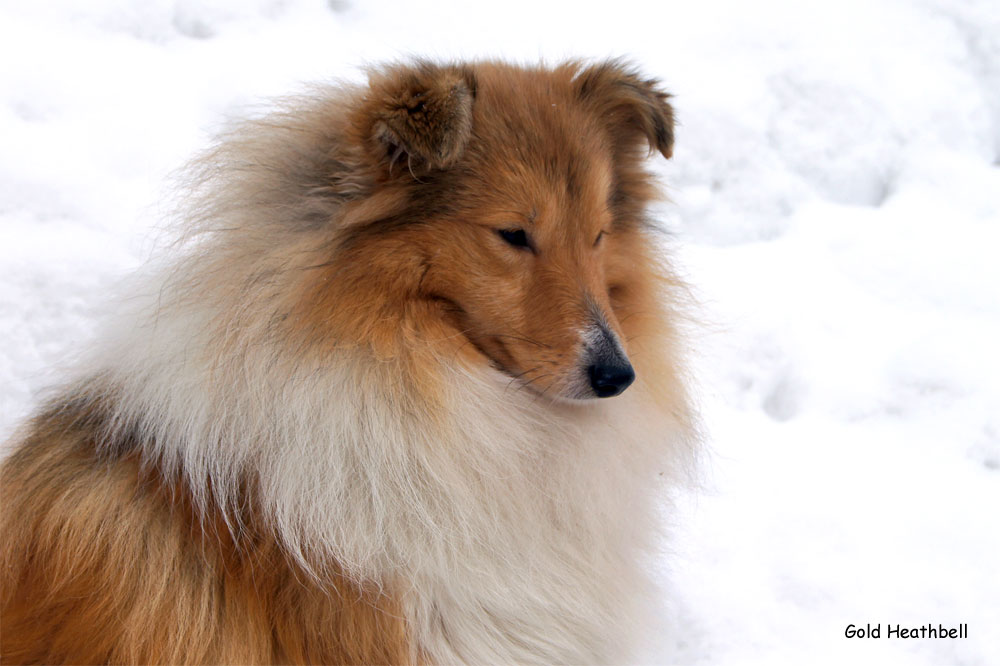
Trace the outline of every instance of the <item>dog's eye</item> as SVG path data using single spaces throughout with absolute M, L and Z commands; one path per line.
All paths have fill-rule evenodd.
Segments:
M 597 247 L 600 242 L 606 233 L 602 230 L 597 236 L 593 244 L 593 247 Z
M 523 229 L 502 229 L 497 232 L 506 242 L 512 246 L 521 248 L 532 249 L 530 241 L 526 233 Z

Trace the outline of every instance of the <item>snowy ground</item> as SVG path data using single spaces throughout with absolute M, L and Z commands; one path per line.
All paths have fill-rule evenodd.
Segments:
M 651 661 L 710 664 L 998 664 L 1000 655 L 1000 260 L 1000 7 L 990 0 L 707 2 L 574 2 L 562 7 L 518 0 L 477 7 L 457 0 L 395 4 L 386 0 L 228 0 L 211 3 L 191 0 L 38 0 L 0 5 L 0 432 L 9 432 L 52 376 L 50 368 L 89 335 L 108 288 L 146 257 L 165 175 L 207 140 L 226 118 L 246 111 L 259 99 L 296 90 L 302 81 L 360 77 L 357 65 L 412 54 L 445 57 L 501 56 L 524 61 L 626 54 L 675 92 L 680 122 L 675 160 L 660 168 L 675 202 L 660 211 L 676 234 L 678 258 L 703 302 L 696 363 L 709 446 L 705 493 L 682 502 L 673 555 L 664 558 L 662 577 L 672 588 L 665 629 Z M 847 639 L 843 631 L 848 624 L 969 625 L 969 639 Z

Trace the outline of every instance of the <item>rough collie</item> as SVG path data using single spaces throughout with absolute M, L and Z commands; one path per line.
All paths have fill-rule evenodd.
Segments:
M 391 65 L 372 72 L 368 85 L 320 88 L 226 134 L 191 170 L 182 239 L 129 300 L 76 375 L 18 434 L 2 470 L 2 656 L 4 663 L 358 663 L 617 663 L 626 658 L 650 613 L 651 584 L 644 567 L 660 520 L 658 490 L 675 481 L 692 453 L 692 420 L 679 351 L 680 284 L 661 255 L 645 208 L 657 190 L 643 163 L 654 151 L 671 156 L 674 120 L 667 93 L 618 61 L 531 69 L 499 63 Z

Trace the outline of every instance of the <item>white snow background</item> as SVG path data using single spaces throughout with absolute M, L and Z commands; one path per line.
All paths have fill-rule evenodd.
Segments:
M 674 201 L 657 210 L 672 230 L 678 262 L 702 302 L 694 366 L 707 436 L 706 490 L 682 501 L 660 576 L 669 589 L 662 633 L 650 646 L 650 662 L 705 664 L 999 664 L 1000 660 L 1000 58 L 1000 6 L 994 0 L 610 2 L 393 3 L 386 0 L 87 0 L 10 0 L 0 4 L 0 432 L 8 434 L 29 411 L 38 391 L 58 380 L 59 360 L 86 343 L 110 288 L 145 260 L 159 224 L 165 179 L 227 122 L 311 81 L 363 78 L 359 66 L 410 55 L 446 58 L 500 57 L 525 62 L 625 55 L 672 91 L 680 123 L 674 160 L 655 160 Z M 885 639 L 885 624 L 969 626 L 968 639 Z M 847 639 L 843 631 L 848 624 L 882 623 L 883 639 Z

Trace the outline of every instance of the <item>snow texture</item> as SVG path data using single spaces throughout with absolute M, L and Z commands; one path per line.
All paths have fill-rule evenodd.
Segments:
M 166 177 L 225 123 L 274 96 L 300 90 L 307 81 L 362 79 L 363 64 L 417 55 L 444 58 L 500 57 L 521 62 L 626 55 L 674 92 L 679 121 L 675 159 L 657 165 L 673 200 L 656 211 L 672 231 L 676 255 L 701 304 L 695 364 L 708 443 L 705 489 L 673 507 L 674 536 L 658 566 L 666 590 L 662 634 L 649 644 L 648 662 L 696 664 L 1000 664 L 1000 260 L 1000 7 L 993 0 L 620 2 L 549 4 L 516 0 L 500 3 L 283 0 L 38 0 L 0 5 L 0 431 L 9 434 L 92 331 L 111 290 L 147 258 L 164 216 Z M 968 639 L 848 639 L 843 632 L 852 624 L 969 625 Z

